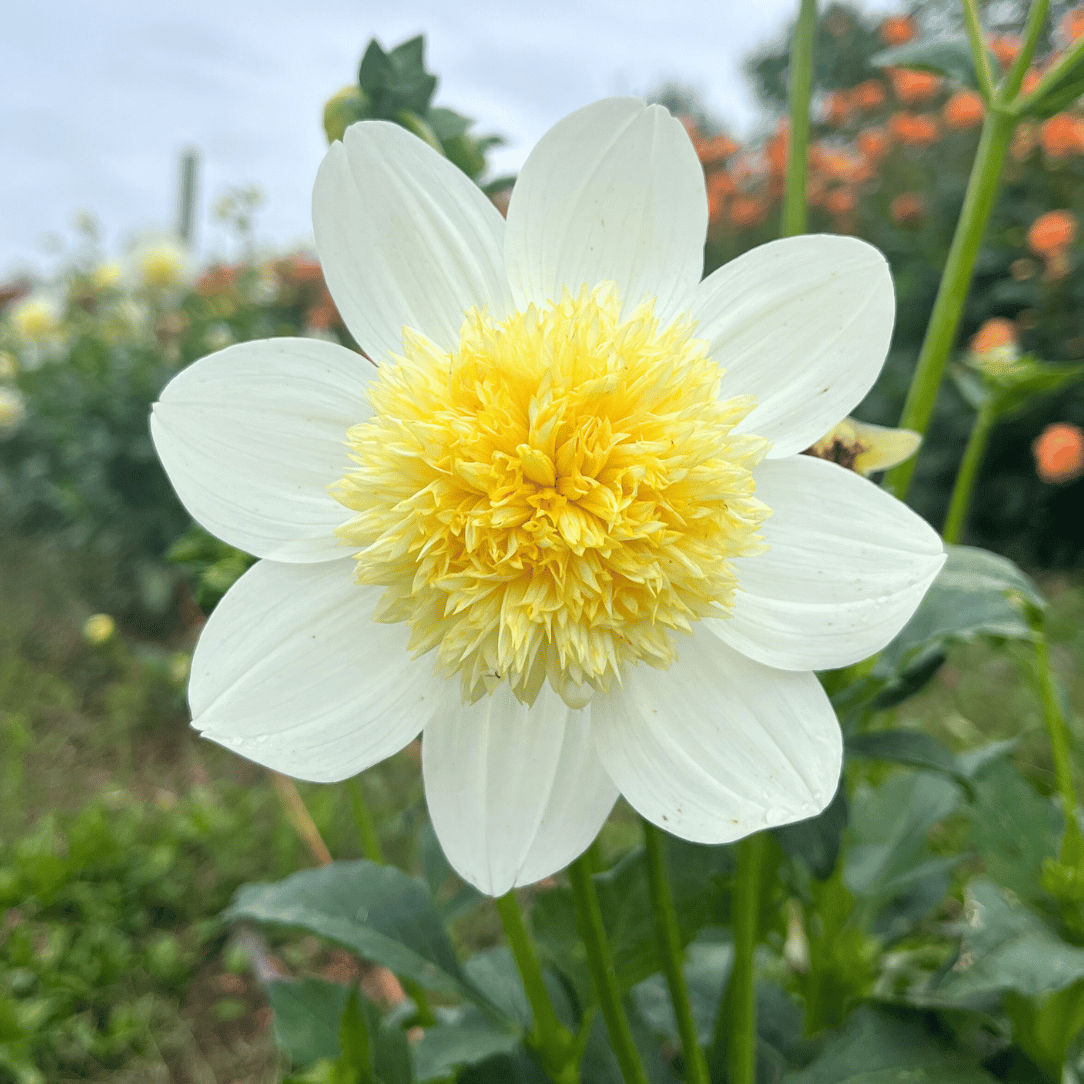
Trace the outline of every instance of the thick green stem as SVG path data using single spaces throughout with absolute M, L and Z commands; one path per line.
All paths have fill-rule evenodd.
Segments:
M 661 830 L 642 818 L 649 892 L 654 919 L 657 948 L 671 997 L 683 1051 L 685 1067 L 685 1080 L 692 1084 L 711 1084 L 706 1057 L 698 1038 L 682 967 L 684 954 L 682 948 L 676 910 L 671 890 Z
M 1002 168 L 1017 118 L 995 105 L 987 114 L 957 227 L 952 242 L 931 317 L 899 425 L 924 435 L 929 424 L 948 357 L 955 341 L 975 262 L 997 192 Z M 906 495 L 917 458 L 913 456 L 888 472 L 885 479 L 885 487 L 901 499 Z
M 348 780 L 347 786 L 358 830 L 362 851 L 366 859 L 377 864 L 384 864 L 384 858 L 373 818 L 367 802 L 360 776 Z
M 946 543 L 954 544 L 958 542 L 970 507 L 973 491 L 995 419 L 991 398 L 977 413 L 956 477 L 942 534 Z
M 593 986 L 625 1084 L 649 1084 L 633 1036 L 623 1005 L 604 928 L 600 906 L 587 861 L 581 856 L 568 869 L 574 900 L 578 930 L 586 951 L 588 965 Z
M 737 872 L 732 904 L 732 922 L 734 941 L 733 967 L 720 1019 L 725 1028 L 717 1027 L 715 1038 L 716 1050 L 725 1040 L 729 1067 L 729 1084 L 756 1084 L 757 1031 L 755 989 L 755 953 L 759 938 L 758 922 L 765 840 L 764 833 L 757 833 L 742 840 L 737 847 Z
M 789 132 L 781 236 L 795 236 L 805 232 L 807 220 L 806 204 L 807 166 L 810 120 L 810 104 L 813 70 L 813 50 L 817 19 L 817 0 L 802 0 L 795 28 L 790 57 L 789 112 Z
M 574 1040 L 571 1034 L 558 1018 L 552 1004 L 533 945 L 515 894 L 511 891 L 494 901 L 532 1009 L 534 1024 L 534 1031 L 531 1041 L 547 1072 L 555 1081 L 579 1081 L 579 1073 L 573 1059 Z
M 348 780 L 347 786 L 357 826 L 363 853 L 366 859 L 376 864 L 384 865 L 384 857 L 375 826 L 375 822 L 365 796 L 364 788 L 359 775 Z M 437 1023 L 426 992 L 416 981 L 402 977 L 401 982 L 404 990 L 414 1003 L 416 1010 L 416 1021 L 419 1026 L 429 1027 Z
M 1074 786 L 1067 724 L 1050 662 L 1045 631 L 1038 627 L 1036 631 L 1035 647 L 1036 669 L 1042 703 L 1044 720 L 1049 737 L 1057 784 L 1067 825 L 1076 825 L 1077 799 Z

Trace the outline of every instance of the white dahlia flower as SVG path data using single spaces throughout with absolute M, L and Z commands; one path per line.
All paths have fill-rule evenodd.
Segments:
M 314 184 L 313 223 L 324 274 L 343 319 L 374 364 L 340 346 L 301 338 L 238 344 L 198 361 L 170 382 L 152 416 L 153 441 L 180 497 L 194 517 L 215 535 L 262 558 L 226 595 L 207 623 L 193 658 L 189 693 L 195 726 L 206 736 L 266 766 L 307 780 L 338 781 L 383 760 L 423 733 L 423 778 L 433 825 L 450 861 L 466 880 L 494 896 L 554 873 L 589 846 L 620 794 L 646 818 L 683 839 L 719 843 L 820 812 L 838 785 L 842 736 L 814 670 L 848 665 L 884 647 L 911 615 L 945 559 L 939 536 L 905 506 L 848 469 L 800 453 L 846 416 L 872 385 L 887 352 L 895 307 L 889 270 L 877 250 L 850 237 L 806 236 L 764 245 L 701 280 L 707 209 L 703 174 L 684 127 L 659 106 L 612 98 L 574 112 L 545 136 L 523 166 L 505 220 L 469 179 L 417 138 L 389 122 L 358 122 L 329 150 Z

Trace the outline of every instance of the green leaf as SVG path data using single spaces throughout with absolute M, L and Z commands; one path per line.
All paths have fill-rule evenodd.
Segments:
M 1039 999 L 1029 999 L 1012 993 L 1006 997 L 1006 1008 L 1013 1023 L 1013 1037 L 1018 1045 L 1055 1080 L 1059 1080 L 1073 1042 L 1084 1029 L 1084 979 L 1059 991 Z
M 340 1052 L 339 1023 L 350 994 L 348 986 L 313 978 L 298 980 L 274 980 L 265 984 L 265 991 L 274 1013 L 274 1030 L 277 1043 L 286 1052 L 294 1066 L 304 1068 L 321 1059 L 337 1057 Z
M 375 37 L 369 42 L 360 65 L 358 81 L 361 88 L 371 95 L 384 90 L 389 86 L 395 75 L 394 65 Z
M 989 404 L 998 419 L 1006 419 L 1028 408 L 1034 400 L 1054 393 L 1081 380 L 1084 375 L 1084 365 L 1054 365 L 1045 363 L 1030 355 L 1025 355 L 1014 362 L 1003 366 L 983 368 L 978 362 L 972 366 L 954 366 L 950 371 L 956 385 L 967 402 L 977 411 Z
M 877 67 L 899 67 L 932 72 L 977 90 L 978 82 L 974 69 L 970 46 L 967 37 L 922 38 L 921 39 L 879 52 L 870 58 L 870 63 Z
M 844 693 L 837 706 L 844 708 L 851 702 L 868 704 L 878 709 L 900 701 L 899 691 L 914 692 L 922 685 L 912 680 L 915 673 L 931 676 L 950 643 L 970 642 L 985 636 L 1007 639 L 1034 639 L 1021 603 L 1044 610 L 1046 603 L 1030 579 L 1008 559 L 979 548 L 964 546 L 948 546 L 946 563 L 909 622 L 880 654 L 872 671 Z
M 980 878 L 968 884 L 965 901 L 966 921 L 959 960 L 935 989 L 941 997 L 966 1004 L 987 1002 L 993 995 L 1012 992 L 1026 998 L 1044 997 L 1084 980 L 1084 949 L 1066 943 L 1026 904 L 994 883 Z
M 429 110 L 426 119 L 432 130 L 441 142 L 464 135 L 472 123 L 472 120 L 450 109 L 441 107 L 434 107 Z
M 415 1078 L 422 1083 L 448 1077 L 464 1067 L 478 1064 L 498 1054 L 512 1054 L 520 1045 L 520 1037 L 506 1029 L 501 1029 L 475 1007 L 467 1006 L 450 1019 L 426 1029 L 422 1038 L 413 1048 Z
M 805 1069 L 785 1075 L 780 1084 L 993 1084 L 993 1079 L 928 1030 L 920 1014 L 868 1005 L 859 1006 L 847 1020 L 841 1030 L 827 1041 L 819 1057 Z
M 373 1052 L 368 1021 L 359 1004 L 358 994 L 356 987 L 350 989 L 348 999 L 341 1016 L 339 1031 L 341 1057 L 344 1067 L 348 1067 L 354 1071 L 360 1084 L 373 1084 L 374 1078 Z
M 420 983 L 425 988 L 478 1000 L 480 995 L 467 980 L 425 885 L 395 868 L 358 860 L 298 872 L 280 882 L 249 884 L 240 888 L 226 914 L 226 919 L 256 921 L 303 929 L 342 945 L 371 960 Z
M 841 845 L 842 835 L 848 823 L 849 813 L 845 787 L 839 786 L 830 804 L 818 816 L 770 830 L 773 836 L 788 856 L 806 863 L 815 877 L 823 881 L 830 877 L 836 866 Z
M 845 740 L 845 747 L 848 754 L 886 761 L 941 773 L 961 784 L 969 794 L 972 789 L 970 778 L 948 748 L 931 735 L 918 731 L 891 729 L 850 735 Z
M 1043 899 L 1042 877 L 1044 859 L 1056 853 L 1062 821 L 1056 803 L 1038 793 L 1009 760 L 997 759 L 974 774 L 974 800 L 967 809 L 972 840 L 990 878 L 1024 899 Z

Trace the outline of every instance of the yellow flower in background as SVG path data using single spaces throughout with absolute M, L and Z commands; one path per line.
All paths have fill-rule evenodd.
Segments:
M 82 629 L 84 640 L 92 646 L 102 645 L 112 638 L 116 630 L 115 620 L 109 615 L 104 613 L 98 613 L 90 616 L 85 622 Z
M 14 378 L 18 370 L 18 363 L 16 357 L 10 351 L 0 350 L 0 380 L 10 380 Z
M 429 815 L 449 861 L 466 880 L 493 896 L 553 874 L 589 846 L 621 793 L 643 816 L 683 839 L 719 843 L 818 813 L 838 786 L 843 741 L 833 709 L 813 671 L 854 663 L 885 646 L 910 617 L 946 559 L 940 537 L 906 506 L 855 473 L 799 453 L 845 417 L 873 385 L 886 357 L 895 311 L 891 276 L 881 253 L 853 237 L 802 236 L 762 245 L 701 279 L 709 211 L 703 170 L 683 125 L 658 106 L 612 98 L 576 111 L 546 134 L 523 166 L 505 218 L 450 161 L 395 123 L 360 121 L 332 145 L 318 173 L 312 204 L 317 251 L 338 311 L 368 358 L 320 340 L 280 338 L 231 346 L 188 367 L 164 389 L 150 421 L 155 447 L 184 505 L 208 531 L 261 559 L 229 589 L 204 628 L 193 658 L 189 694 L 195 725 L 204 735 L 266 766 L 309 780 L 342 780 L 395 753 L 420 734 Z
M 61 327 L 61 308 L 54 298 L 45 295 L 33 295 L 14 306 L 11 311 L 10 320 L 17 335 L 26 342 L 38 344 L 57 338 Z
M 847 417 L 808 449 L 809 454 L 834 462 L 864 476 L 893 467 L 912 456 L 921 444 L 921 435 L 914 431 L 881 426 Z
M 138 247 L 135 256 L 135 268 L 139 281 L 145 286 L 152 289 L 167 289 L 181 285 L 187 280 L 189 273 L 189 255 L 179 240 L 164 238 Z
M 98 290 L 108 290 L 117 286 L 121 278 L 121 267 L 115 263 L 103 263 L 94 268 L 90 275 L 91 284 Z
M 9 435 L 19 428 L 26 415 L 26 405 L 25 398 L 18 389 L 0 386 L 0 434 Z

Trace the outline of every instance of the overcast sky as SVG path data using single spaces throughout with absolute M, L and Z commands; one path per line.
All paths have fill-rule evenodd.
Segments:
M 210 216 L 214 200 L 231 186 L 258 184 L 266 196 L 256 224 L 259 242 L 279 250 L 309 239 L 309 200 L 313 176 L 326 147 L 320 120 L 325 99 L 354 78 L 363 47 L 374 34 L 388 48 L 422 31 L 427 35 L 429 68 L 441 77 L 435 101 L 476 118 L 478 132 L 503 134 L 509 141 L 492 159 L 496 172 L 515 171 L 541 133 L 572 109 L 610 93 L 648 94 L 670 79 L 698 88 L 709 108 L 742 135 L 756 126 L 757 108 L 741 75 L 741 61 L 754 49 L 779 37 L 798 0 L 552 0 L 524 4 L 511 0 L 401 0 L 396 4 L 356 0 L 131 0 L 43 2 L 6 5 L 0 52 L 0 280 L 23 267 L 47 274 L 62 257 L 45 253 L 49 238 L 72 238 L 72 218 L 81 208 L 93 212 L 103 224 L 107 252 L 114 256 L 138 232 L 174 225 L 179 154 L 191 144 L 202 152 L 197 248 L 204 260 L 222 250 L 225 239 Z M 891 0 L 865 0 L 871 11 L 895 8 Z

